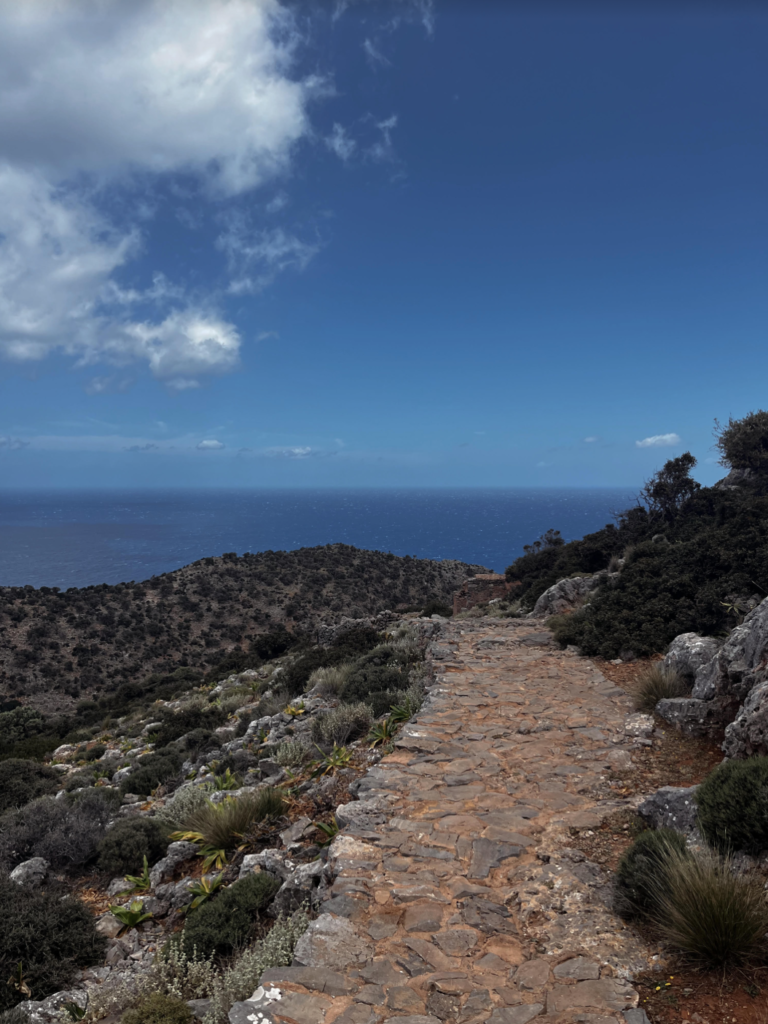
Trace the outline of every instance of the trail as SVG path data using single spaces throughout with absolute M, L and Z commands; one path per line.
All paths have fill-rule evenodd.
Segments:
M 436 680 L 424 709 L 400 734 L 394 750 L 362 780 L 358 801 L 339 809 L 346 827 L 330 850 L 338 874 L 322 913 L 296 948 L 298 966 L 269 970 L 261 984 L 279 990 L 280 998 L 258 1004 L 258 1013 L 299 1024 L 370 1024 L 395 1018 L 398 1024 L 437 1024 L 441 1021 L 523 1024 L 535 1019 L 560 1024 L 643 1024 L 647 1019 L 627 978 L 647 964 L 648 949 L 611 910 L 608 880 L 601 868 L 569 845 L 571 828 L 593 828 L 609 813 L 627 805 L 608 786 L 607 769 L 628 766 L 632 741 L 623 728 L 632 702 L 588 661 L 557 649 L 541 626 L 528 620 L 477 619 L 445 623 L 430 646 Z M 254 1003 L 238 1004 L 231 1017 L 238 1024 L 242 1012 Z

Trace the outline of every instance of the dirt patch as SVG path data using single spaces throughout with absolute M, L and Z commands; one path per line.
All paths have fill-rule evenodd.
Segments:
M 634 980 L 640 994 L 640 1005 L 646 1012 L 652 1024 L 680 1024 L 685 1021 L 694 1024 L 768 1024 L 768 968 L 725 972 L 701 972 L 672 962 L 663 974 L 648 974 Z

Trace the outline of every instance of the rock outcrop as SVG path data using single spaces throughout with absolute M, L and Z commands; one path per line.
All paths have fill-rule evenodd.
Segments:
M 682 634 L 674 640 L 663 663 L 690 678 L 693 672 L 693 686 L 690 698 L 678 698 L 660 701 L 656 709 L 660 715 L 687 735 L 718 736 L 724 728 L 726 736 L 724 749 L 729 757 L 743 757 L 755 754 L 768 754 L 768 684 L 768 642 L 768 599 L 765 599 L 747 615 L 742 624 L 735 628 L 720 647 L 715 640 L 692 633 Z M 705 660 L 707 651 L 712 651 L 711 656 Z
M 566 578 L 559 581 L 542 593 L 536 602 L 531 617 L 545 617 L 574 610 L 582 605 L 587 595 L 601 585 L 617 577 L 619 573 L 609 573 L 605 571 L 589 576 Z
M 453 594 L 453 610 L 454 616 L 461 611 L 505 597 L 512 590 L 517 587 L 520 583 L 507 580 L 506 576 L 493 573 L 485 573 L 476 575 L 465 580 L 460 589 Z

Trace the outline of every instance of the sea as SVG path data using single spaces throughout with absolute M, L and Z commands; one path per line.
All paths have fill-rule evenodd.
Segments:
M 615 514 L 636 503 L 637 491 L 604 488 L 550 489 L 204 490 L 0 492 L 0 586 L 69 587 L 143 580 L 175 569 L 208 555 L 294 549 L 340 542 L 354 546 L 431 559 L 456 559 L 501 572 L 523 552 L 523 547 L 551 528 L 559 529 L 566 540 L 577 539 L 604 526 Z

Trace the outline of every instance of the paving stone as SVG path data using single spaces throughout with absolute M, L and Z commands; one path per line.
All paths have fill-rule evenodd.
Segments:
M 512 857 L 519 857 L 521 850 L 520 846 L 507 843 L 495 842 L 489 839 L 483 838 L 472 841 L 472 857 L 468 874 L 468 878 L 486 878 L 492 869 L 501 866 L 502 862 Z
M 460 928 L 454 928 L 448 931 L 437 932 L 434 936 L 434 941 L 447 956 L 463 956 L 470 952 L 477 944 L 477 934 L 472 930 Z
M 372 984 L 383 985 L 402 984 L 406 977 L 406 973 L 402 970 L 397 968 L 388 960 L 380 959 L 382 960 L 375 960 L 368 964 L 359 972 L 361 977 L 367 982 Z
M 371 1005 L 383 1005 L 385 998 L 385 991 L 383 987 L 379 985 L 364 985 L 354 997 L 354 1001 Z
M 514 974 L 514 981 L 521 990 L 538 990 L 543 988 L 548 984 L 550 973 L 550 966 L 546 961 L 539 959 L 533 959 L 521 965 Z
M 440 928 L 442 920 L 442 905 L 434 903 L 426 904 L 411 904 L 406 910 L 404 916 L 404 927 L 407 932 L 434 932 Z
M 373 956 L 373 947 L 369 939 L 362 936 L 346 919 L 329 915 L 322 915 L 312 922 L 307 930 L 298 941 L 295 948 L 293 965 L 300 966 L 328 968 L 332 970 L 345 970 L 351 965 L 364 963 Z
M 514 1007 L 504 1007 L 494 1010 L 488 1019 L 488 1024 L 526 1024 L 541 1014 L 544 1009 L 544 1005 L 540 1003 L 535 1003 L 531 1004 L 524 1004 Z
M 322 996 L 304 994 L 292 992 L 283 992 L 280 1000 L 269 1004 L 269 1011 L 276 1018 L 294 1021 L 298 1024 L 323 1024 L 326 1012 L 332 1004 L 330 1000 Z
M 385 913 L 383 914 L 376 914 L 369 919 L 367 927 L 368 934 L 376 941 L 386 938 L 394 934 L 397 929 L 401 913 Z
M 571 986 L 559 985 L 549 991 L 547 995 L 547 1013 L 555 1013 L 586 1007 L 610 1010 L 623 1010 L 632 1007 L 637 1001 L 637 994 L 627 983 L 614 979 L 580 981 Z
M 578 981 L 585 980 L 594 980 L 599 978 L 600 974 L 600 969 L 598 964 L 591 960 L 583 956 L 575 957 L 557 965 L 553 971 L 556 978 L 571 978 Z
M 390 1017 L 385 1019 L 384 1024 L 442 1024 L 437 1018 L 431 1015 L 408 1015 L 404 1016 Z
M 424 1010 L 425 1006 L 424 1002 L 413 989 L 407 986 L 394 986 L 390 988 L 387 994 L 387 1001 L 386 1005 L 391 1009 L 402 1011 L 408 1011 L 412 1013 L 417 1013 Z
M 308 967 L 286 967 L 267 968 L 261 976 L 260 985 L 263 987 L 275 985 L 279 987 L 281 983 L 289 983 L 299 985 L 307 989 L 332 996 L 342 996 L 353 992 L 357 987 L 354 980 L 340 973 L 328 970 Z

